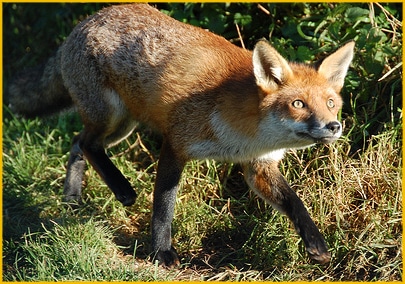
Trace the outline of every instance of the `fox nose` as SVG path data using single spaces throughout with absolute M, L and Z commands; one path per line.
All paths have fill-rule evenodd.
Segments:
M 327 129 L 334 134 L 338 133 L 341 129 L 341 124 L 337 121 L 333 121 L 326 125 Z

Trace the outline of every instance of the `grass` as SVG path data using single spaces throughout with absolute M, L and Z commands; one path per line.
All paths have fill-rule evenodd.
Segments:
M 302 242 L 287 219 L 258 198 L 248 189 L 238 166 L 210 161 L 191 161 L 186 167 L 177 201 L 173 228 L 175 245 L 181 257 L 182 265 L 179 269 L 165 270 L 150 262 L 150 224 L 153 186 L 159 150 L 159 137 L 143 127 L 124 142 L 108 151 L 114 162 L 134 186 L 139 196 L 136 203 L 128 208 L 122 207 L 91 167 L 87 169 L 83 195 L 85 202 L 81 207 L 73 208 L 62 202 L 62 189 L 71 136 L 82 128 L 77 115 L 66 113 L 59 117 L 29 120 L 14 117 L 4 107 L 3 139 L 3 281 L 118 280 L 123 281 L 208 280 L 252 281 L 257 280 L 285 281 L 314 280 L 334 281 L 341 280 L 368 280 L 395 281 L 402 279 L 402 256 L 401 249 L 402 227 L 402 199 L 401 182 L 402 152 L 402 125 L 391 126 L 368 141 L 365 148 L 353 153 L 350 141 L 344 138 L 333 144 L 289 153 L 281 166 L 282 171 L 302 199 L 329 244 L 332 255 L 332 262 L 325 266 L 311 264 Z
M 267 5 L 271 18 L 251 17 L 251 25 L 240 24 L 242 38 L 234 39 L 253 43 L 264 35 L 266 27 L 274 44 L 289 54 L 289 59 L 296 60 L 298 45 L 304 61 L 339 43 L 343 39 L 356 39 L 356 55 L 347 76 L 343 94 L 345 101 L 342 117 L 345 128 L 344 138 L 333 144 L 288 153 L 280 168 L 304 203 L 329 244 L 332 256 L 331 263 L 324 266 L 311 263 L 302 242 L 289 220 L 267 205 L 247 188 L 238 165 L 206 161 L 191 161 L 184 171 L 173 223 L 173 240 L 181 258 L 182 265 L 179 269 L 165 270 L 150 262 L 150 225 L 153 187 L 161 138 L 142 126 L 130 138 L 108 151 L 113 161 L 129 180 L 139 194 L 136 203 L 127 209 L 121 205 L 91 167 L 86 170 L 83 193 L 84 205 L 74 208 L 62 202 L 63 185 L 71 139 L 82 127 L 77 114 L 65 113 L 58 117 L 29 120 L 15 117 L 3 106 L 3 197 L 2 210 L 3 232 L 3 281 L 60 281 L 64 280 L 111 281 L 168 281 L 172 280 L 251 281 L 259 280 L 280 281 L 316 280 L 321 281 L 398 281 L 402 280 L 402 96 L 402 31 L 400 7 L 395 4 L 329 4 Z M 71 30 L 72 24 L 99 8 L 88 5 L 43 5 L 37 6 L 11 4 L 4 6 L 5 16 L 4 42 L 5 54 L 3 85 L 6 89 L 11 76 L 24 67 L 39 63 L 48 56 Z M 217 5 L 204 5 L 203 23 L 208 18 L 227 20 L 227 29 L 234 31 L 235 15 L 253 15 L 255 4 L 241 6 L 229 14 Z M 298 28 L 307 40 L 302 44 L 302 37 L 293 32 Z M 167 10 L 176 12 L 175 4 Z M 180 20 L 189 21 L 186 14 Z M 306 50 L 306 43 L 314 47 Z

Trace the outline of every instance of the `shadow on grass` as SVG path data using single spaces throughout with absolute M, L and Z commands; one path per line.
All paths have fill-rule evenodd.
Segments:
M 289 264 L 291 260 L 287 251 L 287 244 L 285 240 L 285 236 L 284 232 L 275 231 L 266 233 L 267 227 L 272 218 L 279 213 L 274 210 L 263 201 L 255 196 L 250 190 L 245 182 L 239 165 L 233 165 L 228 175 L 219 175 L 224 188 L 222 195 L 222 202 L 229 201 L 229 211 L 233 215 L 232 222 L 228 227 L 217 228 L 208 228 L 206 233 L 202 240 L 202 245 L 201 249 L 191 255 L 186 253 L 182 254 L 183 261 L 190 264 L 187 265 L 197 270 L 203 270 L 210 269 L 212 274 L 229 268 L 238 272 L 252 270 L 259 271 L 265 276 L 276 267 L 280 268 Z M 219 204 L 220 208 L 224 204 Z
M 19 257 L 24 262 L 24 252 L 20 245 L 24 240 L 24 236 L 34 233 L 45 231 L 41 224 L 49 223 L 49 218 L 41 218 L 41 213 L 44 207 L 48 206 L 49 202 L 45 201 L 37 204 L 31 193 L 27 192 L 29 190 L 11 190 L 6 184 L 3 188 L 3 260 L 3 278 L 7 275 L 16 275 L 16 268 L 15 263 Z

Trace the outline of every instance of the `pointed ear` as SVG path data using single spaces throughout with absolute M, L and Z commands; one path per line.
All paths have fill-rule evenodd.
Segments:
M 348 68 L 353 58 L 354 48 L 355 44 L 354 41 L 350 41 L 341 47 L 336 51 L 321 61 L 320 64 L 318 62 L 318 72 L 327 78 L 327 79 L 334 89 L 338 92 L 340 91 L 344 84 L 344 79 L 347 73 Z
M 287 61 L 271 46 L 265 41 L 261 39 L 256 45 L 253 51 L 253 63 L 254 73 L 256 80 L 257 84 L 267 89 L 276 89 L 281 83 L 285 82 L 288 78 L 292 76 L 292 71 Z

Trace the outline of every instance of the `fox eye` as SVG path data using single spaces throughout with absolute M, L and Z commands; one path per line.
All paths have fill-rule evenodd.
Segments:
M 334 108 L 335 107 L 335 103 L 334 103 L 333 99 L 329 99 L 327 102 L 327 106 L 330 108 Z
M 305 105 L 303 101 L 301 100 L 296 100 L 294 101 L 293 101 L 292 105 L 294 106 L 292 107 L 299 108 L 304 108 Z

